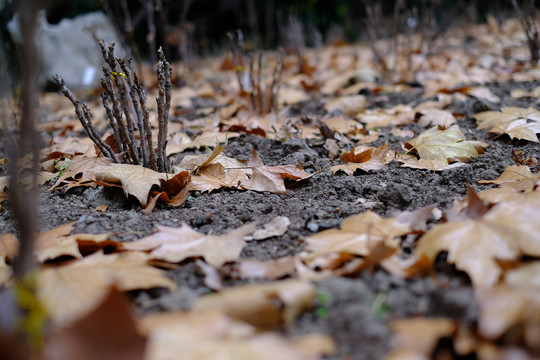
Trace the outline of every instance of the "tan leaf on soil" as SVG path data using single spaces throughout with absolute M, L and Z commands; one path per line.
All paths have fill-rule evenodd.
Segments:
M 131 307 L 129 302 L 122 293 L 113 288 L 109 292 L 95 309 L 66 329 L 62 329 L 48 334 L 43 353 L 55 355 L 45 359 L 65 360 L 78 359 L 96 359 L 139 360 L 144 359 L 146 340 L 137 330 L 135 321 L 131 313 Z
M 252 232 L 255 227 L 255 223 L 251 223 L 238 228 L 224 235 L 219 236 L 213 235 L 205 235 L 194 230 L 185 223 L 179 228 L 174 228 L 160 225 L 156 225 L 158 231 L 150 236 L 131 242 L 123 243 L 123 248 L 127 250 L 144 251 L 150 251 L 150 258 L 162 260 L 173 263 L 179 262 L 187 258 L 194 257 L 202 257 L 210 264 L 214 266 L 220 266 L 229 261 L 233 261 L 237 259 L 246 243 L 244 237 Z
M 342 165 L 338 165 L 330 167 L 330 171 L 334 173 L 341 170 L 349 175 L 353 175 L 356 170 L 360 169 L 367 172 L 369 171 L 378 170 L 382 168 L 396 157 L 396 152 L 390 149 L 387 144 L 385 144 L 377 148 L 364 146 L 358 146 L 349 152 L 343 153 L 339 158 L 348 164 Z
M 503 107 L 500 112 L 496 111 L 488 111 L 472 115 L 477 119 L 478 129 L 489 129 L 490 132 L 499 133 L 506 133 L 512 138 L 523 139 L 535 142 L 539 142 L 538 138 L 536 134 L 540 132 L 540 112 L 533 108 Z
M 73 158 L 71 162 L 63 172 L 56 182 L 48 191 L 52 191 L 63 186 L 63 183 L 69 183 L 65 190 L 75 186 L 96 186 L 92 182 L 95 178 L 95 174 L 96 168 L 104 168 L 114 163 L 110 159 L 103 157 L 91 157 L 79 156 Z
M 115 285 L 119 290 L 124 291 L 162 287 L 175 290 L 176 284 L 164 276 L 164 272 L 146 264 L 148 256 L 144 254 L 136 252 L 106 255 L 99 252 L 79 260 L 75 260 L 63 265 L 43 268 L 38 273 L 38 295 L 47 309 L 51 321 L 57 325 L 65 325 L 87 313 L 97 305 L 103 298 L 111 285 Z
M 159 173 L 150 169 L 135 165 L 123 164 L 112 164 L 109 166 L 104 167 L 100 166 L 94 169 L 97 182 L 106 183 L 119 184 L 123 189 L 126 196 L 131 195 L 135 196 L 143 207 L 145 207 L 147 203 L 150 190 L 154 186 L 160 185 L 161 180 L 166 180 L 173 177 L 174 175 Z
M 284 280 L 279 282 L 238 286 L 226 289 L 219 293 L 202 296 L 196 300 L 193 311 L 221 310 L 231 317 L 248 323 L 254 326 L 265 329 L 271 329 L 281 324 L 290 325 L 300 313 L 311 306 L 316 294 L 315 286 L 308 282 L 296 280 Z
M 209 146 L 213 146 L 217 143 L 222 143 L 227 142 L 228 139 L 231 139 L 239 136 L 240 134 L 236 132 L 221 132 L 215 133 L 211 132 L 207 132 L 197 136 L 192 140 L 188 138 L 182 138 L 180 143 L 176 143 L 167 144 L 166 151 L 167 156 L 182 152 L 187 149 L 194 148 L 199 148 Z
M 497 179 L 493 180 L 478 180 L 477 183 L 482 184 L 496 184 L 502 187 L 510 187 L 517 190 L 522 191 L 526 191 L 533 190 L 540 182 L 540 173 L 533 174 L 528 166 L 523 165 L 517 166 L 518 165 L 513 165 L 506 168 L 501 175 Z
M 401 167 L 407 167 L 415 169 L 421 169 L 435 171 L 441 171 L 452 168 L 459 167 L 465 165 L 465 163 L 457 162 L 450 164 L 449 165 L 447 161 L 435 160 L 418 159 L 415 155 L 409 154 L 405 154 L 395 159 L 401 163 L 402 163 Z
M 457 326 L 454 320 L 447 318 L 413 318 L 409 319 L 402 319 L 392 321 L 389 326 L 396 336 L 396 343 L 392 348 L 402 350 L 407 350 L 430 357 L 431 356 L 437 344 L 442 337 L 451 337 L 456 331 Z
M 0 203 L 8 198 L 8 195 L 6 191 L 8 187 L 9 180 L 9 176 L 0 176 Z
M 295 264 L 294 257 L 290 256 L 282 257 L 281 258 L 264 261 L 253 259 L 246 259 L 240 261 L 237 267 L 241 277 L 247 279 L 278 279 L 295 272 Z
M 290 222 L 289 218 L 284 216 L 277 216 L 264 225 L 262 228 L 258 229 L 253 232 L 253 240 L 263 240 L 272 237 L 276 236 L 280 236 L 286 233 Z
M 496 260 L 504 260 L 509 261 L 519 259 L 520 255 L 540 256 L 540 224 L 537 220 L 540 216 L 540 209 L 537 205 L 540 201 L 540 193 L 533 192 L 514 200 L 497 204 L 478 220 L 467 220 L 437 225 L 420 238 L 415 254 L 419 257 L 426 256 L 432 263 L 439 252 L 448 251 L 448 262 L 455 263 L 457 268 L 467 272 L 475 288 L 494 285 L 499 280 L 502 270 Z
M 456 120 L 452 112 L 446 110 L 434 109 L 425 109 L 420 112 L 422 115 L 418 121 L 419 125 L 424 127 L 436 125 L 440 125 L 447 128 L 456 123 Z
M 277 333 L 258 332 L 255 328 L 245 323 L 235 320 L 219 311 L 209 311 L 197 312 L 186 313 L 175 312 L 171 313 L 161 313 L 144 316 L 139 322 L 142 332 L 148 336 L 149 341 L 146 354 L 146 360 L 178 359 L 178 353 L 186 360 L 207 360 L 224 359 L 247 360 L 314 360 L 325 354 L 331 353 L 334 347 L 333 342 L 328 336 L 313 334 L 291 340 L 285 338 Z M 310 341 L 317 340 L 317 345 L 307 349 L 302 344 Z
M 482 335 L 489 339 L 495 339 L 501 336 L 511 328 L 518 325 L 523 326 L 537 324 L 540 320 L 540 299 L 539 295 L 540 291 L 539 287 L 519 287 L 504 285 L 500 285 L 492 288 L 485 288 L 477 290 L 476 297 L 479 309 L 479 330 Z
M 352 116 L 356 114 L 366 107 L 366 100 L 365 96 L 361 95 L 352 95 L 346 96 L 338 97 L 328 102 L 324 105 L 324 109 L 329 113 L 338 110 L 342 111 L 346 115 Z
M 410 151 L 415 150 L 417 151 L 421 159 L 439 161 L 448 164 L 448 161 L 467 161 L 472 157 L 477 157 L 479 153 L 483 152 L 482 148 L 485 144 L 465 140 L 465 138 L 458 125 L 453 125 L 447 129 L 443 130 L 436 126 L 425 131 L 415 138 L 405 143 L 405 147 Z
M 0 235 L 0 258 L 5 259 L 12 260 L 15 256 L 17 254 L 19 245 L 17 237 L 13 234 L 10 233 L 6 234 Z
M 291 165 L 266 166 L 259 157 L 255 149 L 253 149 L 252 157 L 246 166 L 252 169 L 251 175 L 249 180 L 241 182 L 240 187 L 247 190 L 253 190 L 262 192 L 266 191 L 279 194 L 285 194 L 286 190 L 285 186 L 284 179 L 290 179 L 296 181 L 307 179 L 313 175 L 306 172 L 301 168 Z

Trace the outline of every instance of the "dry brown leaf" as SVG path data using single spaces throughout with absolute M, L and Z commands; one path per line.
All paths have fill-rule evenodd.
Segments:
M 95 180 L 95 172 L 96 168 L 101 167 L 105 168 L 113 163 L 112 160 L 105 157 L 92 157 L 78 156 L 73 158 L 71 162 L 63 172 L 55 183 L 48 191 L 53 191 L 61 187 L 66 183 L 69 184 L 65 187 L 65 191 L 74 186 L 96 186 L 91 180 Z
M 19 245 L 17 237 L 14 234 L 9 233 L 0 235 L 0 258 L 7 260 L 12 260 L 15 256 L 17 254 Z
M 502 270 L 497 260 L 510 261 L 518 259 L 521 255 L 540 256 L 540 224 L 537 220 L 540 216 L 540 209 L 537 205 L 540 201 L 540 193 L 532 192 L 522 197 L 509 201 L 500 203 L 491 208 L 484 216 L 477 220 L 466 220 L 434 226 L 430 231 L 420 238 L 415 254 L 419 257 L 426 256 L 432 263 L 439 252 L 448 250 L 448 262 L 455 263 L 457 268 L 467 272 L 476 288 L 494 285 L 499 280 Z
M 410 151 L 416 150 L 421 159 L 443 162 L 447 164 L 450 161 L 467 161 L 472 157 L 477 157 L 479 153 L 483 152 L 482 147 L 487 145 L 479 142 L 467 141 L 460 129 L 458 125 L 453 125 L 446 129 L 442 129 L 436 126 L 429 129 L 423 132 L 417 137 L 408 141 L 404 146 Z
M 465 163 L 457 162 L 450 164 L 449 165 L 447 161 L 435 160 L 418 159 L 415 155 L 409 154 L 400 155 L 396 160 L 402 163 L 401 167 L 407 167 L 415 169 L 421 169 L 435 171 L 441 171 L 452 168 L 459 167 L 465 165 Z
M 446 128 L 450 127 L 451 125 L 456 123 L 456 120 L 452 112 L 446 110 L 434 109 L 427 109 L 420 111 L 422 115 L 418 121 L 419 125 L 424 127 L 436 125 L 444 126 Z
M 247 190 L 253 190 L 262 192 L 266 191 L 279 194 L 285 194 L 286 190 L 285 186 L 284 179 L 290 179 L 296 181 L 303 180 L 309 178 L 313 175 L 306 172 L 301 168 L 291 165 L 266 166 L 259 157 L 255 149 L 253 149 L 252 156 L 246 167 L 251 168 L 251 175 L 249 180 L 241 182 L 240 187 Z
M 353 175 L 355 171 L 359 169 L 367 172 L 381 169 L 387 164 L 394 160 L 396 155 L 396 152 L 390 149 L 387 143 L 377 148 L 362 146 L 358 146 L 349 152 L 343 153 L 339 158 L 348 164 L 342 165 L 338 165 L 330 167 L 330 171 L 334 173 L 341 170 L 342 171 L 349 175 Z
M 322 355 L 332 351 L 334 347 L 333 342 L 328 336 L 314 334 L 291 340 L 285 338 L 277 333 L 261 333 L 248 324 L 235 320 L 221 312 L 215 311 L 198 312 L 182 313 L 178 312 L 147 315 L 139 321 L 142 332 L 148 336 L 149 341 L 146 354 L 146 360 L 152 360 L 177 359 L 179 353 L 184 360 L 207 360 L 224 359 L 247 360 L 316 360 Z M 317 345 L 306 350 L 302 342 L 312 342 L 314 338 L 318 341 Z
M 249 172 L 244 168 L 240 169 L 236 168 L 228 169 L 224 168 L 222 164 L 216 163 L 218 164 L 210 164 L 199 170 L 196 175 L 191 178 L 191 182 L 188 184 L 188 188 L 193 191 L 210 192 L 217 189 L 230 187 L 231 188 L 238 188 L 241 182 L 250 180 L 247 174 Z M 241 165 L 245 168 L 245 163 Z
M 120 184 L 123 189 L 126 196 L 131 195 L 135 196 L 143 207 L 145 207 L 147 203 L 149 193 L 152 187 L 159 185 L 161 180 L 165 180 L 175 175 L 159 173 L 150 169 L 135 165 L 123 164 L 112 164 L 105 167 L 100 166 L 94 169 L 96 180 L 101 184 L 105 183 Z
M 521 191 L 526 191 L 533 190 L 540 182 L 540 173 L 533 174 L 528 166 L 523 165 L 517 166 L 518 165 L 513 165 L 506 168 L 501 175 L 497 179 L 493 180 L 478 180 L 477 183 L 482 184 L 496 184 L 502 187 L 510 187 L 516 190 Z
M 290 222 L 289 218 L 284 216 L 277 216 L 269 221 L 268 223 L 264 224 L 262 228 L 258 229 L 253 232 L 253 240 L 263 240 L 271 237 L 280 236 L 286 233 Z
M 477 290 L 476 297 L 479 309 L 479 330 L 482 335 L 489 339 L 495 339 L 501 336 L 512 327 L 519 325 L 521 326 L 540 322 L 540 289 L 536 287 L 517 287 L 505 285 L 501 285 L 491 288 L 485 288 Z
M 271 329 L 281 324 L 290 325 L 300 313 L 311 306 L 316 294 L 315 286 L 308 282 L 296 280 L 284 280 L 279 282 L 238 286 L 226 289 L 219 293 L 202 296 L 196 300 L 193 311 L 200 311 L 219 310 L 234 318 L 248 323 L 254 326 L 265 329 Z
M 182 152 L 187 149 L 194 148 L 199 148 L 203 147 L 212 146 L 219 143 L 224 143 L 228 140 L 239 136 L 241 133 L 233 132 L 220 132 L 216 133 L 212 132 L 207 132 L 199 135 L 192 140 L 188 137 L 182 137 L 176 144 L 172 141 L 167 144 L 166 151 L 167 156 Z
M 342 111 L 346 115 L 351 116 L 355 115 L 366 107 L 366 100 L 365 96 L 361 95 L 352 95 L 348 96 L 337 97 L 324 105 L 324 109 L 329 113 L 336 111 Z
M 205 235 L 194 230 L 185 223 L 179 228 L 174 228 L 160 225 L 156 225 L 158 231 L 150 236 L 131 242 L 123 243 L 123 248 L 127 250 L 144 251 L 150 251 L 150 258 L 162 260 L 173 263 L 176 263 L 191 257 L 203 257 L 207 263 L 216 266 L 220 266 L 229 261 L 233 261 L 237 259 L 246 243 L 244 237 L 252 232 L 255 227 L 255 223 L 251 223 L 240 227 L 224 235 L 219 236 L 213 235 Z
M 6 191 L 8 187 L 9 181 L 9 176 L 0 176 L 0 203 L 8 198 L 8 195 Z
M 43 352 L 50 355 L 45 359 L 65 360 L 78 359 L 84 360 L 97 359 L 138 360 L 144 360 L 146 340 L 137 330 L 135 321 L 131 313 L 131 307 L 129 302 L 122 293 L 113 288 L 109 292 L 96 308 L 67 329 L 62 329 L 48 334 Z
M 253 259 L 246 259 L 240 261 L 237 267 L 241 277 L 247 279 L 278 279 L 295 272 L 295 261 L 293 256 L 287 256 L 276 259 L 264 261 Z
M 403 125 L 411 123 L 415 117 L 415 112 L 410 105 L 397 105 L 389 109 L 382 109 L 380 108 L 367 110 L 363 113 L 357 115 L 361 122 L 366 124 L 366 128 L 370 129 L 374 128 L 387 126 L 392 124 L 395 125 Z
M 496 111 L 488 111 L 472 115 L 477 119 L 478 129 L 489 129 L 490 132 L 507 134 L 512 138 L 523 139 L 535 142 L 539 142 L 538 138 L 536 134 L 540 132 L 540 112 L 533 108 L 503 107 L 500 112 Z
M 0 286 L 2 286 L 8 282 L 11 279 L 12 275 L 12 268 L 6 264 L 5 259 L 4 257 L 0 257 Z
M 110 286 L 115 285 L 120 291 L 125 291 L 158 287 L 164 287 L 172 290 L 176 288 L 176 283 L 164 276 L 164 272 L 146 264 L 148 256 L 144 254 L 134 252 L 105 255 L 101 251 L 79 260 L 75 260 L 63 265 L 45 267 L 38 272 L 38 295 L 45 306 L 52 322 L 56 325 L 67 325 L 90 311 L 104 298 Z
M 455 334 L 457 327 L 454 320 L 447 318 L 412 318 L 410 319 L 402 319 L 392 321 L 389 326 L 396 336 L 396 342 L 393 348 L 403 349 L 427 356 L 431 356 L 439 340 L 444 337 L 451 337 Z

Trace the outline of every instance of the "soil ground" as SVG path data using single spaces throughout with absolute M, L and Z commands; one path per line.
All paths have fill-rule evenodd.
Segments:
M 485 110 L 491 110 L 487 104 L 471 97 L 466 101 L 454 101 L 447 109 L 465 116 L 458 124 L 468 139 L 475 139 L 489 143 L 486 152 L 463 166 L 438 172 L 400 167 L 399 163 L 393 162 L 379 171 L 367 173 L 358 170 L 352 177 L 342 173 L 330 174 L 327 169 L 342 162 L 329 159 L 327 150 L 313 140 L 293 139 L 281 142 L 251 135 L 230 139 L 224 153 L 233 158 L 248 159 L 254 147 L 265 164 L 270 165 L 301 163 L 307 171 L 323 170 L 308 179 L 288 186 L 287 195 L 222 189 L 211 193 L 193 193 L 181 207 L 158 206 L 151 214 L 143 214 L 136 201 L 125 198 L 121 189 L 103 188 L 74 188 L 65 193 L 60 190 L 43 193 L 40 205 L 39 228 L 44 231 L 72 221 L 78 222 L 74 231 L 82 233 L 115 233 L 114 238 L 120 241 L 131 241 L 152 234 L 156 224 L 179 226 L 183 221 L 199 232 L 221 234 L 254 220 L 261 226 L 276 216 L 287 216 L 291 223 L 287 232 L 281 236 L 249 243 L 242 253 L 241 258 L 272 259 L 300 252 L 304 246 L 302 238 L 326 229 L 339 227 L 344 218 L 370 209 L 383 217 L 432 204 L 445 211 L 455 199 L 466 195 L 467 184 L 478 190 L 486 189 L 490 185 L 478 186 L 474 180 L 497 178 L 507 166 L 514 164 L 511 150 L 521 149 L 526 157 L 538 155 L 539 144 L 502 137 L 492 140 L 493 134 L 477 130 L 472 114 Z M 430 317 L 443 316 L 474 324 L 478 314 L 469 277 L 446 263 L 444 252 L 435 264 L 435 276 L 404 280 L 390 275 L 379 267 L 348 278 L 333 278 L 315 283 L 320 295 L 312 310 L 302 314 L 289 329 L 281 330 L 290 335 L 318 332 L 329 334 L 336 341 L 337 349 L 330 359 L 378 359 L 390 349 L 391 333 L 387 325 L 391 320 L 418 315 Z M 161 291 L 140 291 L 131 294 L 137 312 L 143 313 L 177 309 L 189 309 L 195 298 L 211 291 L 203 281 L 204 275 L 193 260 L 186 260 L 167 274 L 179 285 L 176 293 Z M 494 106 L 534 106 L 536 99 L 511 100 L 510 91 L 515 88 L 530 90 L 540 83 L 489 83 L 488 88 L 502 100 Z M 399 103 L 420 103 L 424 93 L 419 90 L 408 94 L 388 93 L 388 101 L 376 102 L 381 97 L 366 93 L 369 107 L 390 107 Z M 16 231 L 10 202 L 5 200 L 0 217 L 0 234 Z M 388 127 L 380 129 L 384 134 L 370 146 L 379 146 L 387 142 L 392 149 L 402 153 L 401 144 L 405 139 L 394 136 Z M 220 271 L 227 287 L 246 283 L 235 274 L 234 265 L 225 265 Z M 292 106 L 290 112 L 324 112 L 317 102 L 311 101 Z M 403 127 L 419 133 L 425 129 L 414 123 Z M 104 204 L 109 205 L 106 212 L 95 211 L 95 207 Z M 355 202 L 360 198 L 368 200 L 362 203 Z M 178 162 L 185 153 L 173 159 Z M 0 149 L 0 157 L 4 155 L 4 149 Z M 3 166 L 0 176 L 7 171 Z

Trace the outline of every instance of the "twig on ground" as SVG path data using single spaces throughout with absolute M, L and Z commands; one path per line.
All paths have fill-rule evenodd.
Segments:
M 284 65 L 284 58 L 285 54 L 283 49 L 280 49 L 280 59 L 275 68 L 274 69 L 271 86 L 270 112 L 271 111 L 277 112 L 278 108 L 278 96 L 280 89 L 281 81 Z
M 158 143 L 157 160 L 158 170 L 162 172 L 169 172 L 170 166 L 167 160 L 165 150 L 167 142 L 166 135 L 167 137 L 167 129 L 172 90 L 171 83 L 172 70 L 169 63 L 165 58 L 164 54 L 161 48 L 158 50 L 159 58 L 159 62 L 157 66 L 158 88 L 158 98 L 156 99 L 158 106 L 158 118 L 159 122 L 158 133 Z

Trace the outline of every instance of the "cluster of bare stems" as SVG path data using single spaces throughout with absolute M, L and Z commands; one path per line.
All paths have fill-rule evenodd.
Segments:
M 538 30 L 536 23 L 537 13 L 534 0 L 525 0 L 521 1 L 522 7 L 520 6 L 516 0 L 512 0 L 512 3 L 527 39 L 528 46 L 530 51 L 531 59 L 532 62 L 538 62 L 540 59 L 540 38 Z
M 412 57 L 413 53 L 418 52 L 428 55 L 432 54 L 434 41 L 442 34 L 442 28 L 437 30 L 436 18 L 434 14 L 436 1 L 429 1 L 421 10 L 421 14 L 418 8 L 406 8 L 404 0 L 397 0 L 394 5 L 392 20 L 392 26 L 387 26 L 383 14 L 382 7 L 382 3 L 361 0 L 366 14 L 365 24 L 372 51 L 376 61 L 384 72 L 395 74 L 401 73 L 404 71 L 410 74 L 414 73 L 419 70 L 413 67 Z M 386 54 L 376 46 L 376 40 L 382 37 L 391 38 L 390 47 L 387 51 L 394 54 L 393 63 L 388 63 Z M 399 63 L 401 56 L 406 56 L 406 69 L 400 68 Z M 414 33 L 419 33 L 419 41 L 415 44 L 413 37 Z M 404 41 L 400 41 L 399 34 L 405 34 Z M 386 31 L 391 28 L 391 32 Z
M 241 91 L 249 91 L 253 109 L 261 113 L 277 111 L 278 107 L 277 100 L 280 88 L 284 64 L 284 51 L 280 49 L 280 58 L 273 70 L 272 77 L 272 81 L 270 87 L 270 99 L 269 106 L 265 108 L 263 92 L 262 78 L 263 62 L 263 56 L 262 52 L 258 52 L 256 56 L 252 53 L 249 57 L 249 73 L 245 72 L 244 62 L 246 57 L 243 40 L 243 34 L 241 30 L 237 30 L 235 34 L 227 33 L 231 41 L 231 51 L 238 84 Z
M 166 156 L 167 130 L 172 88 L 171 83 L 172 70 L 161 49 L 158 50 L 159 60 L 156 70 L 158 81 L 157 109 L 158 113 L 158 131 L 157 148 L 153 146 L 152 132 L 146 102 L 147 98 L 141 82 L 133 69 L 132 60 L 122 59 L 114 56 L 114 42 L 106 46 L 102 40 L 99 43 L 104 61 L 103 70 L 104 78 L 100 79 L 104 91 L 101 96 L 108 120 L 113 132 L 112 141 L 104 140 L 98 132 L 92 121 L 92 115 L 87 104 L 76 99 L 61 77 L 53 74 L 53 78 L 60 87 L 63 94 L 73 103 L 77 115 L 82 125 L 89 137 L 103 154 L 117 163 L 123 163 L 139 165 L 161 172 L 170 172 L 170 165 Z

